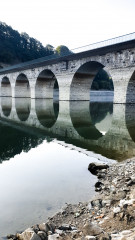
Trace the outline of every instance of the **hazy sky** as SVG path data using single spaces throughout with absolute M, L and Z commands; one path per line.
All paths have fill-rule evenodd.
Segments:
M 62 44 L 67 46 L 71 49 L 80 46 L 121 35 L 133 32 L 135 31 L 135 0 L 0 0 L 0 21 L 4 22 L 20 32 L 24 32 L 28 33 L 32 37 L 37 39 L 44 44 L 42 45 L 50 44 L 56 47 Z

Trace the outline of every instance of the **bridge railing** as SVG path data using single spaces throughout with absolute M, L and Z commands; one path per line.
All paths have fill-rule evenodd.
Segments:
M 135 32 L 128 34 L 117 37 L 102 41 L 91 44 L 76 48 L 71 50 L 73 53 L 77 53 L 81 52 L 95 49 L 108 46 L 113 45 L 120 43 L 126 42 L 128 41 L 135 40 Z
M 22 63 L 17 64 L 7 67 L 6 67 L 2 69 L 0 69 L 0 73 L 2 74 L 2 72 L 10 70 L 18 69 L 20 68 L 22 69 L 29 66 L 33 66 L 39 63 L 46 62 L 50 60 L 54 60 L 55 59 L 60 58 L 60 56 L 53 54 L 51 55 L 40 58 L 29 61 Z

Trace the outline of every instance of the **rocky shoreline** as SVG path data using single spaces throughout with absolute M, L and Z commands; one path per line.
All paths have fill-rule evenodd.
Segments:
M 53 217 L 49 218 L 47 223 L 43 223 L 35 225 L 30 228 L 26 229 L 24 232 L 13 235 L 9 235 L 7 239 L 14 240 L 68 240 L 70 239 L 85 240 L 89 239 L 94 240 L 135 240 L 135 171 L 135 158 L 131 158 L 121 163 L 117 163 L 110 166 L 106 165 L 101 165 L 94 163 L 90 164 L 88 168 L 94 174 L 98 176 L 98 181 L 95 185 L 95 189 L 97 193 L 96 197 L 92 201 L 85 203 L 78 203 L 77 205 L 69 204 Z

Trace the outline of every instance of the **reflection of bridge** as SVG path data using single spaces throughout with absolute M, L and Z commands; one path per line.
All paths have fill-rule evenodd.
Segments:
M 113 39 L 113 41 L 103 42 L 96 45 L 91 45 L 90 50 L 86 49 L 82 52 L 61 57 L 58 58 L 42 59 L 35 60 L 27 63 L 16 65 L 0 71 L 1 92 L 1 96 L 23 97 L 38 98 L 53 98 L 53 91 L 55 82 L 57 81 L 59 88 L 59 100 L 89 100 L 89 94 L 92 82 L 99 70 L 104 68 L 112 78 L 114 86 L 114 103 L 118 103 L 135 102 L 135 93 L 134 95 L 135 87 L 135 44 L 134 33 L 120 38 Z
M 55 107 L 53 100 L 36 100 L 27 98 L 23 99 L 7 98 L 1 98 L 1 112 L 0 110 L 1 119 L 4 123 L 6 119 L 10 123 L 11 127 L 14 123 L 21 124 L 20 126 L 24 126 L 32 128 L 33 134 L 37 134 L 39 130 L 40 136 L 49 135 L 55 137 L 59 140 L 63 140 L 68 143 L 72 143 L 73 145 L 93 151 L 107 157 L 114 159 L 123 159 L 131 157 L 135 154 L 135 145 L 133 135 L 130 131 L 131 127 L 127 128 L 128 124 L 125 120 L 130 118 L 130 123 L 132 119 L 131 118 L 130 113 L 132 113 L 132 108 L 127 105 L 114 105 L 112 121 L 110 125 L 109 129 L 104 130 L 102 135 L 102 130 L 100 127 L 100 123 L 104 123 L 105 119 L 100 120 L 100 122 L 94 126 L 92 122 L 93 117 L 92 114 L 92 104 L 89 109 L 89 101 L 78 102 L 59 101 L 59 115 L 58 112 L 58 102 Z M 35 129 L 37 131 L 34 133 Z

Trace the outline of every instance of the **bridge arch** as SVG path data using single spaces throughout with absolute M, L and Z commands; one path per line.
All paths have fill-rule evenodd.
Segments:
M 15 97 L 18 98 L 30 98 L 30 86 L 29 81 L 27 77 L 24 73 L 20 73 L 17 77 L 15 85 Z
M 70 100 L 90 100 L 90 92 L 92 84 L 96 77 L 99 72 L 104 69 L 105 67 L 102 63 L 95 61 L 88 61 L 86 62 L 81 64 L 81 65 L 77 70 L 74 75 L 70 86 Z M 107 73 L 105 68 L 104 72 L 108 75 L 108 79 L 110 79 L 108 72 Z
M 48 69 L 45 69 L 41 71 L 37 78 L 35 89 L 35 98 L 44 98 L 48 99 L 59 98 L 59 87 L 58 82 L 55 75 L 52 70 Z
M 11 84 L 8 77 L 7 78 L 6 76 L 2 78 L 1 87 L 1 96 L 4 97 L 11 97 L 12 95 Z

